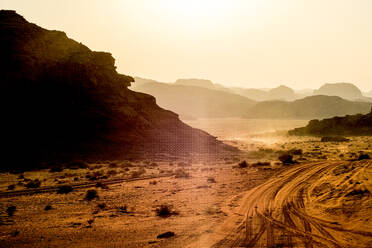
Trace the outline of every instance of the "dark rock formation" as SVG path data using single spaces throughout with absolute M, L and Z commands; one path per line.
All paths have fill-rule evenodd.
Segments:
M 350 115 L 342 117 L 335 117 L 318 121 L 320 120 L 311 120 L 306 127 L 298 128 L 289 131 L 289 135 L 313 135 L 317 136 L 330 135 L 341 135 L 345 136 L 352 135 L 372 135 L 372 108 L 370 113 L 365 115 L 360 114 L 354 115 Z
M 150 152 L 214 152 L 224 146 L 213 137 L 202 131 L 194 129 L 181 122 L 176 114 L 165 110 L 156 105 L 154 97 L 146 94 L 134 92 L 126 88 L 134 81 L 132 77 L 117 73 L 113 58 L 110 53 L 92 51 L 87 47 L 67 37 L 64 32 L 47 30 L 28 22 L 14 11 L 0 10 L 0 61 L 1 113 L 2 117 L 1 126 L 3 149 L 7 163 L 3 163 L 2 167 L 33 167 L 32 162 L 62 158 L 69 159 L 76 156 L 85 157 L 111 158 L 135 153 Z

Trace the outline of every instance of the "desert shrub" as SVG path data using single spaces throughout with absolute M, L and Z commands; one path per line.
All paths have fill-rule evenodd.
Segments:
M 9 217 L 10 215 L 10 217 L 13 216 L 16 210 L 16 206 L 9 206 L 6 211 Z
M 173 215 L 177 214 L 178 213 L 172 210 L 173 207 L 170 205 L 163 204 L 161 205 L 155 209 L 156 214 L 157 216 L 165 218 L 170 216 Z
M 294 161 L 293 160 L 293 156 L 287 153 L 285 153 L 281 155 L 277 158 L 284 164 L 292 164 L 296 162 Z
M 371 157 L 367 154 L 360 154 L 357 160 L 371 159 L 369 158 Z
M 109 172 L 108 170 L 106 174 L 109 175 L 116 175 L 119 173 L 115 170 L 109 170 Z
M 85 199 L 89 201 L 93 200 L 94 199 L 98 199 L 99 197 L 98 192 L 96 190 L 92 189 L 90 190 L 88 190 L 85 196 Z
M 153 180 L 155 181 L 150 181 L 149 184 L 152 185 L 156 185 L 157 183 L 157 181 Z
M 131 174 L 131 178 L 135 178 L 139 177 L 147 172 L 146 171 L 142 166 L 141 168 L 135 171 L 132 171 Z
M 109 189 L 109 187 L 105 184 L 101 182 L 96 182 L 98 183 L 94 186 L 97 188 L 105 189 Z
M 208 183 L 216 183 L 216 181 L 214 177 L 208 177 L 207 180 Z
M 30 181 L 24 186 L 27 188 L 39 188 L 41 184 L 41 183 L 38 179 L 34 179 L 36 180 Z
M 93 223 L 94 223 L 94 219 L 89 219 L 87 222 L 89 226 L 90 228 Z
M 245 160 L 243 161 L 242 161 L 238 164 L 239 168 L 245 168 L 249 165 L 248 164 Z
M 48 206 L 45 206 L 44 210 L 47 211 L 51 210 L 52 208 L 52 206 L 50 205 L 46 205 Z
M 106 208 L 106 204 L 105 203 L 101 203 L 96 206 L 100 209 L 101 209 L 101 210 Z
M 128 213 L 128 209 L 126 205 L 125 205 L 121 207 L 120 206 L 119 211 L 122 213 Z
M 15 189 L 15 185 L 13 184 L 8 186 L 8 190 L 14 190 Z
M 67 194 L 73 191 L 73 190 L 72 186 L 66 185 L 62 185 L 64 186 L 60 186 L 57 191 L 57 194 Z
M 104 177 L 102 171 L 94 171 L 96 172 L 88 173 L 86 174 L 86 178 L 87 178 L 92 181 L 93 181 L 106 178 L 108 177 Z
M 181 168 L 177 169 L 176 169 L 174 173 L 175 174 L 175 178 L 190 178 L 190 174 L 183 169 Z

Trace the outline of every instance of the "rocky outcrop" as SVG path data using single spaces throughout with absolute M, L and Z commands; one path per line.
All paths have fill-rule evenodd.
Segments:
M 289 135 L 312 135 L 316 136 L 333 135 L 340 135 L 344 136 L 353 135 L 372 135 L 372 108 L 370 113 L 365 115 L 360 114 L 354 115 L 350 115 L 342 117 L 335 117 L 327 119 L 321 120 L 311 120 L 306 127 L 298 128 L 289 131 Z
M 151 152 L 215 152 L 225 146 L 215 138 L 200 130 L 194 129 L 181 122 L 175 113 L 162 109 L 157 105 L 153 96 L 128 90 L 128 86 L 133 82 L 133 78 L 116 72 L 115 61 L 110 53 L 92 51 L 87 47 L 69 38 L 63 32 L 47 30 L 28 22 L 24 18 L 13 11 L 0 10 L 0 45 L 1 57 L 0 78 L 2 123 L 1 121 L 2 142 L 6 147 L 5 153 L 8 161 L 19 160 L 26 162 L 78 156 L 92 157 L 116 157 L 134 153 Z

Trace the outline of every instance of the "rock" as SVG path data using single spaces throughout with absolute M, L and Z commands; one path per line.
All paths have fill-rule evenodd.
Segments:
M 36 168 L 41 161 L 67 160 L 84 158 L 101 159 L 112 159 L 131 156 L 144 156 L 149 153 L 164 152 L 175 154 L 192 152 L 203 153 L 216 153 L 229 147 L 205 132 L 192 128 L 180 121 L 177 114 L 160 108 L 153 96 L 128 90 L 128 86 L 134 81 L 132 77 L 117 73 L 114 59 L 110 53 L 91 51 L 87 46 L 68 38 L 64 32 L 47 30 L 28 22 L 14 11 L 0 10 L 0 59 L 1 63 L 0 72 L 1 111 L 2 115 L 1 130 L 7 130 L 2 133 L 2 141 L 6 148 L 3 152 L 5 161 L 2 166 L 8 165 L 28 169 Z M 15 164 L 13 158 L 18 158 Z
M 169 238 L 175 236 L 175 233 L 170 231 L 163 233 L 158 235 L 157 238 L 160 239 L 165 238 Z

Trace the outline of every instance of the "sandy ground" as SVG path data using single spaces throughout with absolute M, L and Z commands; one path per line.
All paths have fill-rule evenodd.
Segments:
M 188 158 L 161 157 L 142 161 L 104 161 L 97 163 L 87 163 L 87 168 L 64 169 L 61 173 L 44 170 L 14 174 L 0 173 L 0 247 L 372 247 L 371 219 L 371 160 L 351 161 L 361 154 L 371 154 L 372 137 L 356 137 L 350 142 L 321 142 L 313 138 L 294 139 L 287 137 L 281 141 L 267 142 L 268 136 L 260 134 L 255 142 L 238 140 L 226 141 L 246 151 L 241 154 L 226 154 L 217 158 L 196 157 Z M 283 166 L 277 159 L 281 152 L 301 148 L 294 157 L 299 163 Z M 162 205 L 169 206 L 170 215 L 158 216 L 155 210 Z M 71 185 L 74 191 L 66 194 L 56 193 L 61 185 Z M 88 190 L 97 190 L 98 197 L 91 200 L 85 199 Z M 41 182 L 40 187 L 34 189 L 25 187 L 36 178 Z M 175 235 L 164 239 L 157 236 L 166 232 L 171 232 Z M 245 160 L 249 163 L 246 168 L 239 167 L 238 163 Z M 12 216 L 7 209 L 13 206 L 17 207 Z M 50 204 L 51 210 L 44 210 Z

